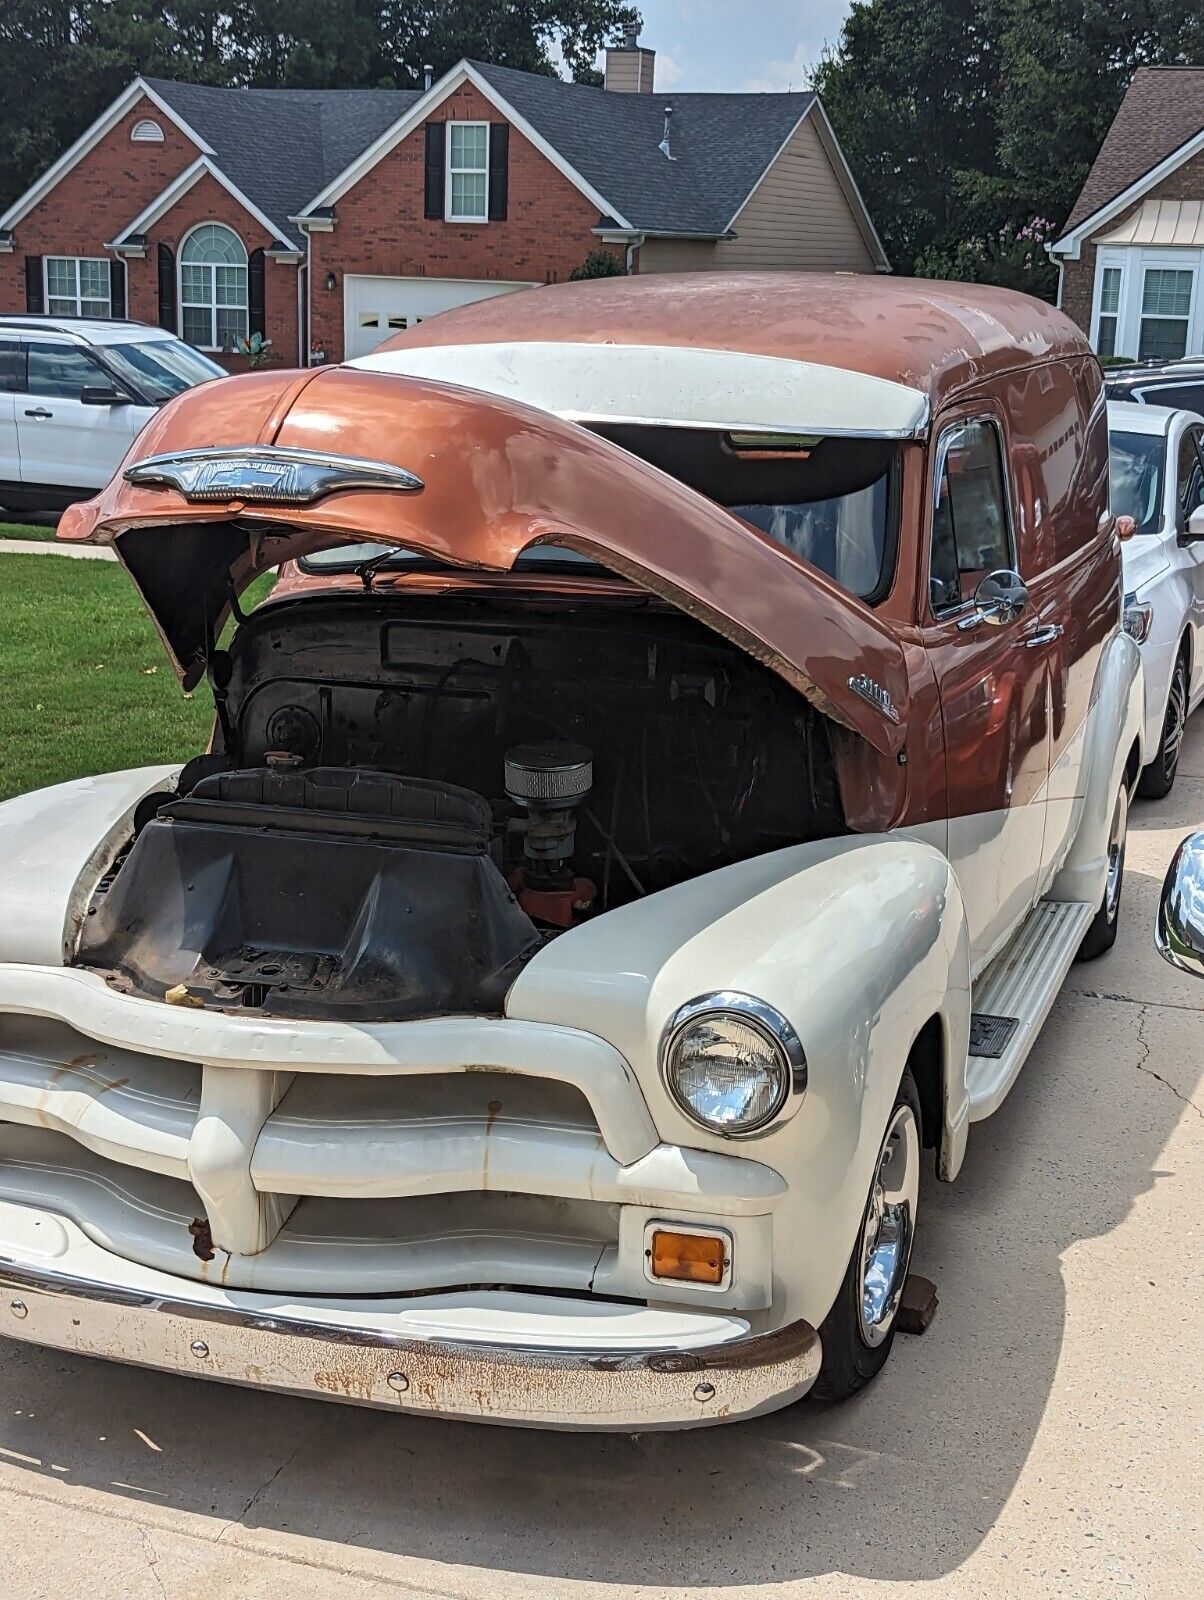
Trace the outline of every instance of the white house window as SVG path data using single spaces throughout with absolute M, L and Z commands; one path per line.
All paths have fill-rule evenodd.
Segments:
M 485 123 L 451 122 L 448 126 L 448 153 L 447 220 L 481 222 L 488 220 L 488 161 L 489 125 Z
M 143 119 L 135 123 L 130 134 L 131 142 L 158 143 L 164 142 L 164 134 L 161 125 L 152 119 Z
M 1102 268 L 1096 344 L 1098 354 L 1104 361 L 1117 355 L 1117 333 L 1121 293 L 1122 269 L 1116 265 Z
M 206 223 L 190 232 L 180 248 L 180 288 L 181 332 L 185 341 L 200 349 L 215 350 L 230 349 L 248 333 L 248 292 L 247 251 L 235 232 L 223 225 Z
M 1165 361 L 1180 358 L 1186 354 L 1194 275 L 1192 270 L 1160 268 L 1146 268 L 1143 282 L 1138 356 L 1140 360 L 1153 359 Z
M 56 257 L 46 257 L 44 261 L 47 309 L 51 314 L 91 318 L 108 318 L 111 314 L 110 285 L 110 264 L 107 259 Z

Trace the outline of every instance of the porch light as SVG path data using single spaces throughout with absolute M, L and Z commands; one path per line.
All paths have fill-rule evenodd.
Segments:
M 334 291 L 337 287 L 337 279 L 334 271 L 328 271 L 325 278 L 325 287 L 327 291 Z

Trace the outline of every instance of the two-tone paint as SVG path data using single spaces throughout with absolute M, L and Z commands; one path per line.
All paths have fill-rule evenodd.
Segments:
M 125 465 L 202 448 L 323 452 L 406 469 L 422 487 L 345 489 L 304 505 L 192 502 L 176 487 L 123 478 L 63 520 L 61 537 L 114 544 L 188 684 L 237 592 L 258 572 L 324 547 L 367 540 L 438 557 L 438 573 L 381 573 L 375 592 L 506 591 L 585 604 L 634 586 L 702 621 L 766 665 L 830 719 L 848 834 L 738 862 L 581 923 L 547 944 L 519 973 L 499 1018 L 344 1025 L 233 1017 L 124 996 L 69 964 L 80 905 L 119 847 L 138 794 L 165 781 L 161 771 L 88 782 L 2 809 L 0 1016 L 87 1042 L 99 1065 L 62 1066 L 70 1091 L 21 1078 L 22 1099 L 63 1134 L 75 1198 L 50 1205 L 34 1178 L 0 1201 L 0 1279 L 29 1311 L 17 1335 L 242 1382 L 497 1420 L 624 1427 L 688 1425 L 785 1405 L 815 1379 L 818 1338 L 849 1260 L 904 1067 L 915 1070 L 943 1178 L 957 1175 L 971 1122 L 999 1105 L 1024 1055 L 985 1068 L 969 1051 L 970 1013 L 993 956 L 1046 912 L 1058 958 L 1022 972 L 1028 1046 L 1105 888 L 1121 790 L 1140 756 L 1140 667 L 1121 626 L 1120 546 L 1107 507 L 1107 440 L 1098 366 L 1075 328 L 1054 309 L 998 291 L 946 285 L 776 276 L 591 285 L 519 295 L 432 321 L 354 368 L 298 374 L 258 373 L 184 397 L 155 418 Z M 860 431 L 898 441 L 901 513 L 891 583 L 872 608 L 723 509 L 590 431 L 590 422 L 650 417 L 664 425 Z M 455 1283 L 499 1281 L 475 1234 L 430 1256 L 424 1298 L 362 1299 L 404 1271 L 404 1240 L 379 1240 L 380 1277 L 358 1294 L 334 1255 L 325 1293 L 304 1250 L 260 1247 L 298 1193 L 354 1192 L 355 1171 L 377 1197 L 499 1186 L 522 1202 L 620 1206 L 618 1241 L 599 1252 L 560 1252 L 558 1284 L 586 1299 L 538 1294 L 551 1269 L 538 1237 L 506 1244 L 507 1297 L 456 1292 Z M 668 1020 L 696 995 L 732 990 L 754 995 L 789 1019 L 807 1054 L 807 1095 L 797 1113 L 735 1143 L 690 1122 L 662 1082 L 657 1052 Z M 943 440 L 952 426 L 983 416 L 1000 431 L 1015 561 L 1028 601 L 1001 627 L 930 610 L 929 547 Z M 595 1131 L 511 1121 L 502 1099 L 461 1148 L 416 1113 L 391 1146 L 330 1116 L 289 1119 L 283 1097 L 316 1073 L 365 1078 L 557 1077 L 578 1064 Z M 210 1219 L 221 1273 L 188 1246 L 185 1226 L 160 1229 L 136 1263 L 104 1246 L 106 1218 L 89 1198 L 88 1139 L 69 1157 L 72 1125 L 141 1170 L 153 1133 L 159 1158 L 183 1163 Z M 668 1283 L 645 1305 L 644 1231 L 663 1218 L 722 1229 L 732 1242 L 731 1280 L 719 1291 Z M 165 1135 L 114 1085 L 133 1063 L 187 1069 Z M 555 580 L 514 569 L 522 550 L 545 541 L 593 555 L 607 574 Z M 288 569 L 271 605 L 362 585 Z M 0 1090 L 0 1145 L 25 1137 L 15 1091 Z M 30 1246 L 30 1214 L 47 1222 L 43 1257 Z M 750 362 L 765 387 L 746 399 Z

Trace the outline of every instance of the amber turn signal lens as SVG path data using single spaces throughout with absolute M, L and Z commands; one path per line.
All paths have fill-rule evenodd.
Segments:
M 658 1278 L 717 1285 L 724 1280 L 726 1240 L 721 1237 L 678 1233 L 658 1230 L 653 1233 L 651 1243 L 651 1275 Z

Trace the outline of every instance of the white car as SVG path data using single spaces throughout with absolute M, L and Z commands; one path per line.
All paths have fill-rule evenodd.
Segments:
M 1144 798 L 1163 798 L 1174 784 L 1186 720 L 1204 694 L 1204 418 L 1187 411 L 1112 401 L 1109 405 L 1111 508 L 1116 516 L 1131 515 L 1136 525 L 1135 535 L 1124 544 L 1125 629 L 1141 648 L 1145 680 L 1145 750 L 1147 759 L 1137 791 Z
M 10 510 L 57 510 L 92 495 L 109 481 L 133 440 L 162 404 L 189 387 L 226 375 L 224 368 L 166 331 L 136 322 L 13 315 L 0 317 L 0 505 Z

